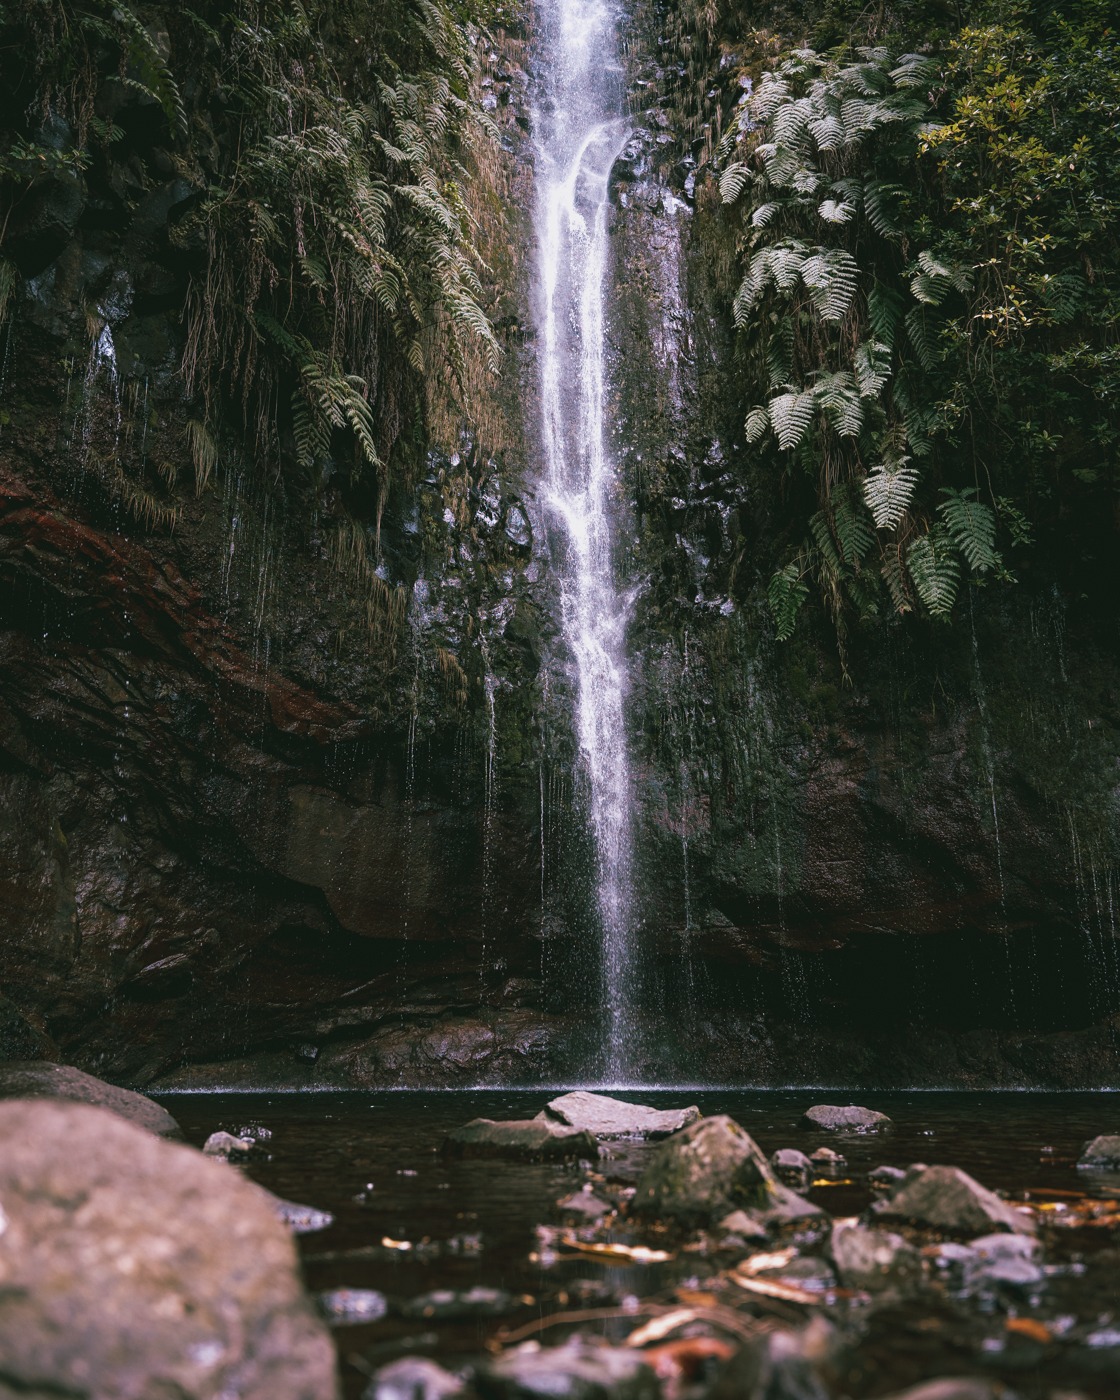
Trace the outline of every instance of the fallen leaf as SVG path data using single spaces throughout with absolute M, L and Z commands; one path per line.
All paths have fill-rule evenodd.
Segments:
M 798 1250 L 792 1247 L 776 1252 L 755 1254 L 742 1261 L 736 1268 L 736 1273 L 752 1277 L 758 1273 L 785 1268 L 798 1257 Z
M 812 1180 L 811 1185 L 814 1189 L 839 1186 L 850 1186 L 854 1184 L 853 1179 L 845 1178 L 821 1178 Z
M 652 1342 L 661 1341 L 673 1331 L 687 1323 L 697 1320 L 699 1314 L 693 1309 L 679 1309 L 652 1319 L 638 1328 L 627 1337 L 625 1344 L 629 1347 L 642 1347 Z
M 736 1348 L 732 1343 L 713 1337 L 694 1337 L 680 1339 L 647 1349 L 643 1356 L 663 1382 L 682 1377 L 689 1380 L 699 1379 L 703 1364 L 707 1360 L 727 1361 L 735 1354 Z
M 1028 1318 L 1011 1318 L 1006 1321 L 1006 1331 L 1045 1344 L 1053 1342 L 1053 1335 L 1044 1324 L 1036 1320 Z
M 719 1306 L 719 1297 L 715 1292 L 697 1291 L 681 1287 L 675 1290 L 676 1299 L 682 1304 L 694 1307 L 705 1308 Z
M 666 1251 L 652 1249 L 645 1246 L 629 1246 L 618 1243 L 599 1243 L 582 1241 L 573 1235 L 564 1234 L 558 1242 L 562 1247 L 597 1258 L 625 1260 L 629 1262 L 646 1264 L 670 1261 L 674 1256 Z
M 741 1288 L 751 1293 L 784 1301 L 802 1304 L 820 1305 L 824 1297 L 818 1293 L 812 1293 L 800 1287 L 777 1280 L 765 1280 L 757 1278 L 750 1278 L 734 1273 L 731 1278 Z
M 388 1237 L 382 1237 L 381 1244 L 384 1248 L 400 1252 L 407 1252 L 413 1250 L 413 1244 L 408 1241 L 395 1240 Z

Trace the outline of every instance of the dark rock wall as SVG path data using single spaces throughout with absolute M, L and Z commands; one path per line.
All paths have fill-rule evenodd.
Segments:
M 294 1084 L 491 1083 L 576 1073 L 593 1028 L 594 942 L 564 664 L 549 581 L 547 533 L 533 494 L 533 367 L 523 261 L 499 292 L 510 358 L 502 392 L 512 446 L 492 460 L 466 440 L 399 483 L 383 524 L 384 573 L 404 616 L 376 627 L 325 545 L 331 504 L 302 498 L 263 465 L 223 460 L 207 493 L 189 487 L 179 319 L 189 269 L 171 232 L 192 205 L 159 151 L 125 145 L 120 160 L 144 196 L 109 199 L 118 169 L 44 186 L 20 216 L 29 288 L 0 343 L 0 1053 L 19 1059 L 47 1053 L 125 1082 Z M 649 1038 L 641 1053 L 650 1076 L 744 1082 L 1088 1084 L 1115 1081 L 1118 975 L 1113 906 L 1120 695 L 1114 612 L 1089 606 L 1041 572 L 944 629 L 905 628 L 852 644 L 848 685 L 824 627 L 778 649 L 770 642 L 752 546 L 774 527 L 776 483 L 758 479 L 739 431 L 727 296 L 734 279 L 734 236 L 704 185 L 705 135 L 683 140 L 675 53 L 664 48 L 658 9 L 638 4 L 630 22 L 634 137 L 616 175 L 614 342 L 620 461 L 629 490 L 620 567 L 640 585 L 632 634 L 643 932 L 650 963 Z M 514 41 L 497 62 L 496 95 L 514 173 L 514 233 L 530 247 L 525 53 Z M 128 454 L 168 465 L 164 511 L 128 492 Z M 725 108 L 751 54 L 711 54 Z M 85 320 L 91 302 L 106 311 L 119 378 Z

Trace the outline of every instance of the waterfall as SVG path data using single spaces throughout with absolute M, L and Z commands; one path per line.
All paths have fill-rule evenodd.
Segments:
M 605 1024 L 603 1071 L 606 1080 L 617 1084 L 631 1071 L 637 1025 L 633 1001 L 636 973 L 632 915 L 631 781 L 625 720 L 627 601 L 615 583 L 611 499 L 616 467 L 608 444 L 605 303 L 608 268 L 609 175 L 626 139 L 613 8 L 606 0 L 539 0 L 541 39 L 537 132 L 538 164 L 536 296 L 539 334 L 545 499 L 560 540 L 558 572 L 563 635 L 574 666 L 577 732 L 586 776 L 590 825 L 595 847 L 596 908 L 601 942 L 601 1000 Z

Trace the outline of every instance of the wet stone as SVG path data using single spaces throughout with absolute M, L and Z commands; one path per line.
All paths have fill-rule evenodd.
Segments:
M 181 1134 L 178 1124 L 164 1108 L 145 1096 L 104 1082 L 75 1068 L 44 1061 L 16 1061 L 0 1065 L 0 1099 L 53 1099 L 83 1103 L 107 1109 L 138 1126 L 161 1137 L 178 1138 Z
M 970 1250 L 972 1257 L 964 1262 L 962 1285 L 964 1291 L 972 1293 L 997 1292 L 1032 1294 L 1045 1284 L 1045 1273 L 1036 1260 L 1041 1248 L 1037 1240 L 1023 1235 L 996 1234 L 973 1241 Z
M 920 1285 L 922 1278 L 921 1258 L 917 1250 L 898 1234 L 880 1229 L 869 1228 L 854 1220 L 840 1220 L 833 1227 L 830 1242 L 830 1252 L 835 1263 L 842 1283 L 848 1287 L 872 1293 L 909 1293 Z
M 1035 1224 L 1030 1216 L 1014 1209 L 958 1167 L 930 1165 L 911 1177 L 888 1199 L 875 1202 L 871 1208 L 873 1214 L 901 1219 L 963 1235 L 976 1235 L 1002 1231 L 1024 1235 L 1035 1234 Z
M 738 1210 L 730 1213 L 719 1222 L 719 1227 L 725 1234 L 745 1243 L 760 1242 L 767 1240 L 768 1232 L 763 1224 L 743 1210 Z
M 202 1149 L 203 1153 L 209 1156 L 229 1159 L 247 1156 L 255 1146 L 255 1141 L 251 1138 L 237 1137 L 225 1131 L 217 1131 L 208 1137 Z
M 797 1149 L 785 1148 L 777 1150 L 771 1157 L 771 1165 L 780 1180 L 795 1190 L 804 1190 L 809 1188 L 813 1172 L 813 1164 L 805 1154 Z
M 854 1105 L 843 1106 L 827 1105 L 817 1105 L 808 1109 L 803 1116 L 803 1125 L 819 1131 L 853 1133 L 865 1133 L 881 1131 L 891 1126 L 891 1121 L 886 1115 L 870 1109 Z
M 526 1299 L 516 1297 L 503 1290 L 479 1286 L 466 1291 L 434 1290 L 409 1301 L 400 1308 L 402 1316 L 412 1319 L 446 1321 L 503 1316 L 526 1304 Z
M 384 1295 L 374 1290 L 342 1288 L 319 1293 L 315 1299 L 320 1313 L 331 1326 L 350 1326 L 379 1321 L 388 1314 L 388 1306 Z
M 486 1119 L 477 1119 L 451 1132 L 444 1140 L 441 1149 L 442 1155 L 454 1157 L 499 1158 L 528 1161 L 597 1159 L 599 1152 L 596 1139 L 588 1132 L 539 1118 L 530 1120 L 500 1122 Z
M 587 1091 L 574 1091 L 550 1101 L 539 1117 L 547 1121 L 555 1121 L 570 1127 L 587 1130 L 600 1140 L 653 1140 L 665 1138 L 698 1121 L 701 1115 L 696 1106 L 672 1110 L 659 1110 Z
M 904 1169 L 884 1165 L 876 1168 L 868 1174 L 869 1184 L 875 1189 L 892 1191 L 902 1185 L 908 1175 Z
M 746 1210 L 762 1225 L 775 1226 L 824 1216 L 824 1212 L 799 1197 L 777 1179 L 764 1155 L 749 1134 L 729 1117 L 721 1115 L 699 1120 L 655 1149 L 637 1185 L 632 1207 L 635 1213 L 691 1223 L 705 1223 L 722 1218 L 734 1209 Z
M 818 1148 L 809 1156 L 815 1171 L 824 1176 L 839 1176 L 847 1165 L 847 1160 L 842 1154 L 829 1147 L 823 1146 Z
M 638 1353 L 576 1337 L 562 1347 L 541 1348 L 530 1346 L 513 1350 L 477 1368 L 475 1386 L 483 1400 L 576 1400 L 660 1400 L 660 1386 L 652 1369 Z
M 378 1370 L 363 1393 L 362 1400 L 445 1400 L 462 1393 L 462 1384 L 459 1379 L 432 1361 L 421 1357 L 406 1357 Z
M 596 1196 L 588 1184 L 581 1190 L 563 1198 L 557 1202 L 557 1207 L 563 1216 L 583 1222 L 590 1222 L 598 1220 L 611 1213 L 613 1207 Z
M 1015 1394 L 999 1383 L 991 1383 L 985 1380 L 966 1378 L 950 1378 L 926 1382 L 901 1392 L 894 1393 L 885 1400 L 1016 1400 Z
M 273 1201 L 276 1215 L 295 1235 L 313 1233 L 329 1228 L 335 1218 L 331 1213 L 303 1204 L 284 1200 L 274 1196 Z
M 1077 1163 L 1079 1169 L 1120 1172 L 1120 1135 L 1101 1135 L 1087 1143 Z

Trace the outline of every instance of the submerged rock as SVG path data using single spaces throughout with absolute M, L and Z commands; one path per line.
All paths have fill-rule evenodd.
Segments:
M 333 1326 L 355 1325 L 377 1321 L 385 1317 L 388 1311 L 388 1305 L 384 1295 L 376 1290 L 342 1288 L 323 1292 L 317 1295 L 316 1302 L 321 1315 Z
M 477 1368 L 474 1386 L 485 1400 L 594 1400 L 660 1400 L 660 1386 L 653 1371 L 640 1354 L 577 1336 L 561 1347 L 542 1348 L 531 1345 L 513 1350 Z
M 272 1197 L 273 1209 L 278 1218 L 295 1234 L 313 1233 L 327 1228 L 334 1222 L 334 1217 L 331 1213 L 309 1206 L 284 1200 L 278 1197 Z
M 1001 1383 L 969 1378 L 950 1378 L 925 1382 L 902 1392 L 893 1393 L 885 1400 L 1016 1400 L 1016 1396 Z
M 107 1083 L 72 1067 L 44 1061 L 23 1061 L 0 1064 L 0 1099 L 55 1099 L 82 1103 L 107 1109 L 134 1124 L 161 1137 L 180 1138 L 182 1134 L 177 1122 L 164 1108 L 145 1096 Z
M 1101 1135 L 1087 1143 L 1077 1163 L 1079 1169 L 1120 1172 L 1120 1135 Z
M 659 1139 L 664 1138 L 698 1121 L 701 1115 L 696 1106 L 670 1110 L 659 1110 L 586 1091 L 573 1091 L 549 1102 L 539 1119 L 559 1122 L 567 1126 L 588 1131 L 600 1140 L 645 1139 Z
M 910 1178 L 888 1199 L 878 1201 L 870 1208 L 877 1215 L 902 1219 L 960 1234 L 972 1235 L 1003 1231 L 1024 1235 L 1035 1234 L 1035 1223 L 1030 1216 L 1014 1209 L 962 1170 L 952 1166 L 928 1166 Z
M 0 1200 L 4 1209 L 0 1254 L 0 1335 L 3 1339 L 3 1388 L 19 1394 L 100 1397 L 129 1400 L 168 1395 L 194 1400 L 237 1394 L 243 1400 L 336 1400 L 335 1354 L 327 1330 L 302 1288 L 292 1237 L 275 1216 L 268 1193 L 193 1149 L 168 1143 L 100 1108 L 58 1101 L 0 1103 Z
M 638 1183 L 631 1207 L 636 1213 L 678 1220 L 683 1223 L 704 1223 L 719 1219 L 736 1209 L 748 1211 L 758 1222 L 772 1226 L 824 1216 L 823 1210 L 803 1200 L 777 1179 L 764 1155 L 747 1132 L 728 1116 L 706 1117 L 657 1147 Z
M 584 1223 L 596 1221 L 611 1213 L 614 1207 L 596 1196 L 590 1184 L 586 1184 L 581 1191 L 570 1194 L 557 1202 L 557 1208 L 563 1216 Z
M 589 1132 L 538 1117 L 532 1120 L 495 1121 L 486 1119 L 477 1119 L 449 1133 L 440 1148 L 443 1155 L 457 1157 L 491 1157 L 527 1161 L 597 1159 L 599 1154 L 598 1142 Z
M 500 1289 L 477 1286 L 466 1291 L 434 1290 L 409 1301 L 401 1307 L 401 1314 L 406 1318 L 442 1321 L 503 1316 L 523 1305 L 526 1301 Z
M 803 1125 L 822 1131 L 834 1132 L 863 1133 L 880 1131 L 891 1126 L 891 1120 L 885 1114 L 859 1106 L 818 1105 L 808 1109 L 803 1116 Z
M 919 1252 L 898 1234 L 865 1226 L 855 1219 L 844 1219 L 834 1223 L 830 1240 L 830 1252 L 842 1283 L 848 1287 L 872 1293 L 907 1293 L 916 1288 L 922 1280 L 922 1264 Z
M 204 1155 L 223 1158 L 231 1158 L 247 1156 L 256 1145 L 254 1138 L 244 1137 L 237 1137 L 225 1131 L 218 1131 L 210 1134 L 202 1148 Z
M 432 1361 L 422 1357 L 406 1357 L 378 1370 L 363 1393 L 362 1400 L 445 1400 L 462 1393 L 462 1381 Z

